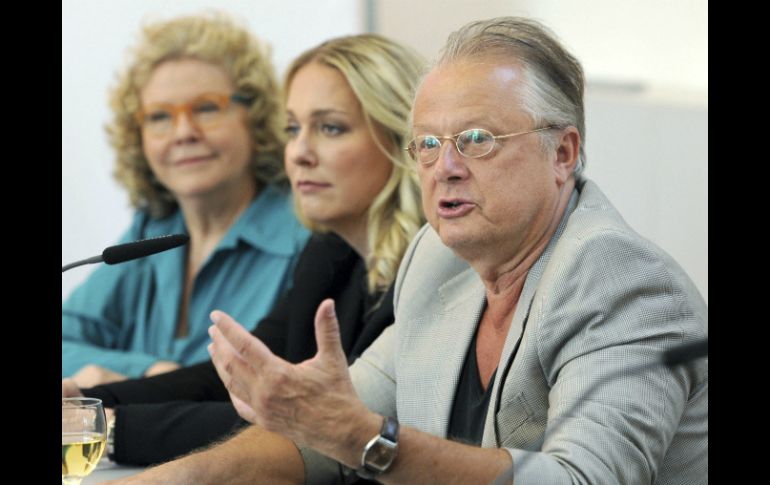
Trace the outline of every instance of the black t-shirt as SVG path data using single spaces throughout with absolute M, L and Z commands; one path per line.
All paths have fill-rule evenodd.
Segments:
M 475 445 L 481 445 L 486 417 L 496 371 L 491 376 L 488 387 L 484 391 L 480 377 L 476 356 L 477 330 L 469 347 L 457 388 L 450 418 L 448 434 L 449 439 Z

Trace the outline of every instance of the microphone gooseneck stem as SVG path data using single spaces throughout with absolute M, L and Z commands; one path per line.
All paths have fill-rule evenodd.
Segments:
M 82 260 L 78 261 L 62 266 L 62 273 L 72 268 L 83 265 L 97 263 L 102 262 L 103 260 L 101 255 L 97 255 L 99 256 L 95 256 Z

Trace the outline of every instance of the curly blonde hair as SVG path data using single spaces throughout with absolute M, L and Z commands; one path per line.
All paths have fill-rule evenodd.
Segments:
M 154 217 L 165 217 L 176 209 L 177 203 L 173 195 L 156 179 L 143 153 L 141 129 L 134 115 L 141 107 L 140 92 L 157 66 L 166 61 L 190 58 L 207 62 L 222 68 L 232 80 L 237 92 L 253 99 L 247 110 L 247 122 L 253 146 L 250 170 L 259 187 L 265 184 L 287 184 L 283 164 L 283 150 L 285 142 L 283 109 L 280 105 L 280 91 L 270 59 L 270 48 L 224 14 L 215 13 L 206 15 L 188 16 L 149 24 L 143 27 L 142 36 L 138 44 L 131 52 L 132 56 L 127 68 L 118 77 L 117 85 L 111 90 L 110 103 L 114 119 L 106 126 L 110 143 L 116 151 L 116 166 L 114 175 L 118 182 L 127 189 L 132 206 L 140 210 L 146 210 Z
M 385 291 L 395 280 L 399 264 L 410 241 L 425 220 L 421 207 L 419 182 L 414 165 L 403 148 L 408 131 L 408 120 L 413 92 L 424 67 L 424 60 L 413 50 L 374 33 L 336 38 L 325 42 L 303 53 L 289 66 L 284 83 L 284 92 L 288 94 L 288 88 L 295 75 L 302 67 L 315 62 L 337 69 L 343 74 L 360 103 L 368 128 L 379 149 L 393 162 L 393 169 L 387 182 L 368 209 L 367 241 L 370 252 L 367 258 L 369 292 Z M 300 220 L 313 230 L 327 230 L 304 217 L 299 204 L 295 204 Z M 385 135 L 391 148 L 387 149 L 379 140 L 378 132 Z

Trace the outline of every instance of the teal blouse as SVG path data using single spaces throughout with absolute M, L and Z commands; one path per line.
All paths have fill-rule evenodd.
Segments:
M 196 275 L 188 311 L 188 334 L 182 338 L 175 337 L 183 286 L 186 249 L 182 247 L 118 265 L 101 265 L 62 305 L 62 377 L 70 376 L 86 365 L 93 363 L 131 377 L 141 376 L 157 360 L 171 360 L 185 366 L 209 359 L 206 347 L 210 341 L 207 330 L 210 325 L 209 314 L 214 308 L 226 311 L 250 330 L 266 315 L 289 285 L 293 268 L 309 234 L 294 215 L 290 193 L 268 185 L 236 221 Z M 124 242 L 174 233 L 188 233 L 181 212 L 177 212 L 161 220 L 153 219 L 143 212 L 137 213 L 129 230 L 120 240 Z

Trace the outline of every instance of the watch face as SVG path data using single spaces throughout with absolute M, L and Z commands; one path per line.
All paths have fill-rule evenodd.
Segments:
M 365 463 L 369 467 L 375 468 L 379 471 L 384 471 L 391 464 L 395 457 L 396 444 L 380 437 L 366 453 Z

